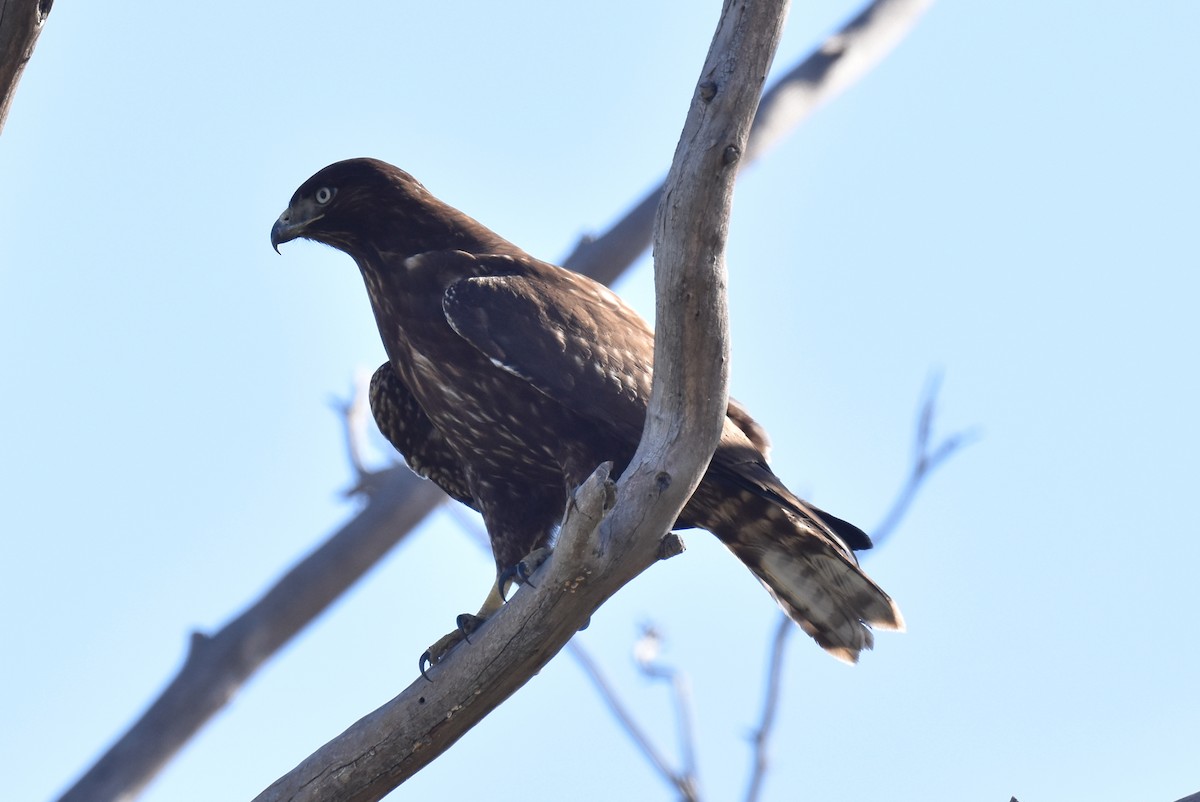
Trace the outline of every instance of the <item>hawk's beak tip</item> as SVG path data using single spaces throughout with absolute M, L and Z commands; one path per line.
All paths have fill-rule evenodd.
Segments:
M 290 241 L 293 237 L 288 230 L 290 227 L 288 222 L 282 215 L 273 225 L 271 231 L 271 245 L 277 254 L 281 254 L 279 246 L 285 242 Z

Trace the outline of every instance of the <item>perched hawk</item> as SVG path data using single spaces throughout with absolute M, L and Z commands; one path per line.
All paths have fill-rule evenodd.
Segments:
M 622 472 L 634 454 L 643 426 L 651 388 L 653 333 L 643 319 L 607 288 L 585 277 L 537 259 L 434 196 L 406 172 L 376 159 L 351 159 L 325 167 L 300 186 L 270 232 L 273 246 L 301 237 L 331 245 L 353 257 L 363 277 L 388 359 L 373 376 L 369 398 L 378 426 L 414 470 L 484 516 L 499 578 L 477 616 L 465 616 L 473 625 L 499 608 L 514 570 L 528 554 L 548 548 L 572 489 L 605 460 Z M 860 570 L 852 550 L 871 547 L 863 531 L 796 498 L 766 465 L 766 434 L 737 402 L 731 401 L 722 437 L 703 480 L 682 513 L 677 526 L 710 530 L 750 569 L 792 619 L 832 655 L 851 663 L 873 643 L 871 628 L 902 629 L 901 613 L 888 595 Z M 452 633 L 423 656 L 435 662 L 460 638 Z

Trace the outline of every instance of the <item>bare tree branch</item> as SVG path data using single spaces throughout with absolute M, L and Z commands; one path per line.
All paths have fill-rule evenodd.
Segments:
M 718 440 L 727 407 L 727 333 L 724 250 L 736 170 L 786 13 L 786 2 L 727 0 L 677 149 L 657 221 L 655 274 L 658 300 L 653 387 L 643 437 L 627 471 L 614 489 L 603 465 L 576 494 L 552 557 L 539 569 L 536 587 L 526 587 L 489 620 L 467 647 L 456 649 L 431 672 L 432 683 L 420 681 L 336 738 L 257 797 L 262 802 L 329 799 L 377 800 L 433 760 L 529 679 L 560 650 L 608 597 L 662 556 L 664 544 L 679 543 L 668 531 L 703 475 Z
M 423 481 L 402 466 L 383 472 L 374 492 L 406 498 L 402 504 L 381 500 L 379 496 L 332 538 L 297 564 L 251 607 L 212 636 L 194 632 L 188 656 L 178 675 L 128 732 L 61 799 L 66 802 L 128 799 L 137 794 L 205 721 L 221 709 L 254 670 L 372 566 L 396 542 L 395 532 L 411 529 L 445 497 L 432 483 Z
M 743 158 L 743 166 L 755 160 L 780 141 L 820 106 L 840 94 L 892 51 L 908 34 L 934 0 L 874 0 L 796 66 L 779 78 L 763 96 Z M 582 240 L 562 264 L 567 267 L 610 284 L 650 245 L 655 212 L 661 198 L 663 184 L 652 190 L 629 212 L 602 236 Z
M 695 752 L 690 700 L 676 691 L 676 705 L 687 704 L 689 708 L 678 712 L 684 757 L 682 771 L 675 771 L 666 758 L 655 746 L 648 735 L 638 724 L 605 675 L 599 664 L 578 637 L 573 637 L 567 644 L 566 650 L 578 663 L 613 716 L 663 780 L 680 794 L 680 798 L 686 802 L 698 802 Z M 487 533 L 478 517 L 470 514 L 463 506 L 455 505 L 449 508 L 451 515 L 482 549 L 489 553 L 491 548 Z M 651 640 L 657 643 L 657 634 L 648 626 L 634 648 L 634 656 L 643 670 L 655 676 L 652 668 L 648 671 L 644 663 L 653 660 L 654 656 L 643 656 L 644 645 Z
M 698 799 L 694 756 L 690 758 L 690 712 L 693 704 L 676 689 L 676 706 L 681 719 L 681 736 L 684 746 L 684 768 L 679 772 L 674 770 L 635 720 L 607 679 L 597 663 L 577 641 L 571 641 L 571 651 L 618 722 L 663 778 L 678 791 L 683 799 Z M 929 444 L 932 434 L 940 378 L 936 373 L 927 385 L 917 416 L 914 458 L 909 472 L 884 520 L 875 530 L 874 540 L 890 534 L 902 519 L 933 470 L 974 439 L 970 431 L 957 433 L 945 439 L 931 450 Z M 786 615 L 780 613 L 768 653 L 763 705 L 759 723 L 751 735 L 752 757 L 746 802 L 756 802 L 760 798 L 769 764 L 769 745 L 780 703 L 784 650 L 795 628 Z M 644 671 L 651 676 L 675 680 L 679 672 L 655 665 L 656 649 L 650 647 L 648 655 L 637 657 Z M 647 636 L 657 639 L 656 633 L 647 632 L 635 649 L 635 654 L 643 649 Z
M 974 439 L 970 432 L 961 432 L 942 440 L 935 449 L 929 449 L 940 377 L 935 374 L 926 387 L 917 417 L 914 460 L 908 474 L 884 520 L 875 530 L 874 539 L 889 535 L 902 519 L 933 470 Z M 685 748 L 684 769 L 676 773 L 637 723 L 607 679 L 597 663 L 577 641 L 571 641 L 571 650 L 618 722 L 664 779 L 676 789 L 684 799 L 697 799 L 694 758 L 689 759 L 689 724 L 681 724 Z M 752 757 L 746 802 L 758 802 L 769 765 L 769 741 L 773 731 L 781 696 L 782 667 L 785 647 L 795 628 L 786 615 L 780 613 L 768 653 L 763 705 L 759 723 L 751 735 Z M 652 676 L 674 679 L 678 672 L 654 666 L 654 655 L 638 659 L 645 671 Z M 690 716 L 691 701 L 681 698 L 676 688 L 676 704 L 681 716 Z
M 0 0 L 0 133 L 4 127 L 18 83 L 25 67 L 31 57 L 39 35 L 51 9 L 53 0 Z
M 233 642 L 236 637 L 253 637 L 258 646 L 274 644 L 276 650 L 358 579 L 367 566 L 357 571 L 342 570 L 346 554 L 370 555 L 378 560 L 445 497 L 432 483 L 418 481 L 403 467 L 358 475 L 367 496 L 367 506 L 211 640 L 224 646 L 211 655 L 230 654 L 228 665 L 215 660 L 201 664 L 190 659 L 150 709 L 60 798 L 61 802 L 84 800 L 95 802 L 132 798 L 174 755 L 186 740 L 207 721 L 274 652 Z M 810 110 L 842 89 L 845 83 L 827 79 L 849 58 L 881 58 L 892 47 L 892 38 L 908 30 L 927 3 L 910 0 L 879 0 L 851 23 L 894 29 L 897 34 L 867 29 L 848 39 L 843 30 L 830 38 L 844 42 L 840 59 L 818 58 L 818 54 L 830 50 L 828 43 L 787 74 L 761 99 L 759 117 L 778 115 L 775 105 L 797 103 L 794 96 L 779 89 L 794 79 L 810 85 L 802 114 L 783 114 L 797 125 Z M 649 245 L 661 186 L 600 237 L 579 245 L 564 265 L 608 283 L 631 265 Z M 239 624 L 247 620 L 260 620 L 267 629 L 275 618 L 260 608 L 273 606 L 277 599 L 286 599 L 293 612 L 308 618 L 291 622 L 281 631 L 265 631 Z M 756 122 L 742 162 L 747 163 L 786 133 L 778 124 L 766 131 Z M 297 573 L 310 576 L 311 586 L 286 581 Z M 873 8 L 895 10 L 893 17 L 870 13 Z M 0 0 L 6 7 L 26 0 Z M 170 716 L 151 714 L 161 710 L 176 711 Z M 875 53 L 855 54 L 856 48 Z
M 400 695 L 335 738 L 262 793 L 258 800 L 378 800 L 437 756 L 535 673 L 585 621 L 562 612 L 578 612 L 572 598 L 578 590 L 595 591 L 583 564 L 598 525 L 616 497 L 604 465 L 577 492 L 563 527 L 557 552 L 537 573 L 537 589 L 524 588 L 480 630 L 468 646 L 460 647 L 428 671 L 432 682 L 419 678 Z
M 821 106 L 833 99 L 862 78 L 905 39 L 921 17 L 933 4 L 933 0 L 875 0 L 842 26 L 840 30 L 826 39 L 820 47 L 776 82 L 764 97 L 748 148 L 747 158 L 758 158 Z

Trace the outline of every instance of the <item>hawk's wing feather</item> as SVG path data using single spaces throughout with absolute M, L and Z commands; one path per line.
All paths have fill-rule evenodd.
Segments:
M 445 442 L 441 432 L 435 428 L 409 389 L 397 375 L 390 362 L 385 362 L 375 372 L 370 382 L 369 399 L 373 416 L 380 431 L 405 459 L 409 467 L 417 474 L 432 481 L 450 496 L 472 508 L 479 509 L 470 490 L 466 474 L 458 458 Z
M 765 464 L 740 462 L 732 464 L 727 464 L 714 458 L 712 468 L 733 481 L 737 485 L 758 495 L 773 501 L 781 507 L 788 509 L 806 519 L 816 521 L 820 529 L 832 538 L 853 561 L 858 562 L 852 552 L 871 549 L 873 544 L 869 536 L 857 526 L 833 515 L 795 496 Z
M 640 436 L 651 391 L 654 336 L 646 322 L 610 290 L 562 269 L 532 259 L 507 256 L 479 256 L 458 252 L 438 256 L 474 260 L 476 271 L 487 273 L 455 281 L 445 292 L 442 308 L 452 328 L 499 367 L 523 379 L 549 397 L 597 425 L 610 427 L 618 434 L 635 440 Z M 861 530 L 798 499 L 768 468 L 764 452 L 770 447 L 765 432 L 738 402 L 731 400 L 721 443 L 711 467 L 746 488 L 823 525 L 850 550 L 870 548 L 871 541 Z
M 521 378 L 558 403 L 595 424 L 610 427 L 617 434 L 635 440 L 641 433 L 650 392 L 653 334 L 643 319 L 605 288 L 579 280 L 572 273 L 529 259 L 461 254 L 463 258 L 477 259 L 488 275 L 459 279 L 446 289 L 442 308 L 452 328 L 497 366 Z

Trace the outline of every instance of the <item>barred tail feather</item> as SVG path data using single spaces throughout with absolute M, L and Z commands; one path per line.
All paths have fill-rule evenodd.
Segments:
M 792 619 L 824 649 L 844 662 L 857 663 L 860 652 L 873 647 L 873 629 L 904 630 L 903 617 L 893 600 L 859 568 L 852 549 L 870 547 L 869 538 L 857 528 L 797 499 L 761 462 L 712 467 L 680 517 L 683 524 L 705 528 L 714 533 L 751 571 Z
M 826 549 L 813 549 L 810 542 L 801 549 L 788 547 L 797 543 L 795 539 L 759 541 L 752 537 L 749 542 L 730 543 L 734 551 L 767 589 L 787 615 L 831 655 L 847 663 L 857 663 L 861 650 L 873 648 L 873 628 L 903 631 L 903 617 L 894 601 L 851 560 L 830 543 Z
M 904 630 L 903 618 L 895 602 L 861 570 L 851 550 L 817 516 L 821 514 L 814 507 L 812 517 L 783 508 L 751 493 L 743 492 L 726 496 L 711 529 L 755 575 L 790 618 L 835 658 L 855 664 L 861 651 L 873 648 L 873 629 Z

